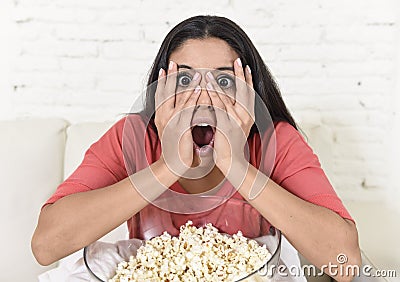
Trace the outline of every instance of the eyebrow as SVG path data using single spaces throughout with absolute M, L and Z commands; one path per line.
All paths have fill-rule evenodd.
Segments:
M 219 67 L 215 69 L 218 70 L 223 71 L 225 70 L 234 71 L 233 67 Z M 180 68 L 193 69 L 193 68 L 187 65 L 182 64 L 182 65 L 177 64 L 179 65 L 177 65 L 179 69 Z

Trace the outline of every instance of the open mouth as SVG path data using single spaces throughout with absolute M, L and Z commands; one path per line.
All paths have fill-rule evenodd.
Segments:
M 214 141 L 215 129 L 216 128 L 207 123 L 200 123 L 193 126 L 192 127 L 192 136 L 194 144 L 195 149 L 200 153 L 204 152 L 204 153 L 213 147 Z

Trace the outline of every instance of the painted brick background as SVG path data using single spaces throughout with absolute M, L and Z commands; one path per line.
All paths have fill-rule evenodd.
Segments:
M 184 1 L 87 0 L 3 0 L 0 4 L 2 29 L 0 53 L 1 67 L 0 119 L 7 119 L 24 116 L 62 117 L 72 122 L 117 119 L 120 114 L 128 111 L 143 89 L 148 71 L 163 38 L 171 27 L 187 17 L 199 14 L 213 14 L 226 16 L 237 22 L 250 36 L 277 80 L 288 106 L 298 121 L 325 124 L 333 130 L 332 150 L 334 156 L 331 175 L 340 194 L 348 198 L 374 199 L 395 193 L 399 196 L 397 180 L 388 181 L 394 175 L 397 159 L 389 150 L 396 148 L 393 137 L 398 138 L 400 106 L 394 102 L 400 93 L 398 68 L 399 32 L 399 4 L 394 0 L 367 0 L 247 1 L 231 0 L 190 2 Z

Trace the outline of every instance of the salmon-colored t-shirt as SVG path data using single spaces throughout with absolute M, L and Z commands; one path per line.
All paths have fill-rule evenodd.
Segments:
M 53 203 L 65 196 L 75 193 L 88 191 L 105 187 L 111 185 L 124 179 L 135 172 L 145 168 L 150 164 L 158 160 L 161 153 L 161 144 L 155 131 L 143 121 L 139 114 L 132 114 L 123 118 L 116 123 L 96 142 L 86 151 L 83 161 L 75 171 L 61 184 L 45 204 Z M 274 131 L 261 136 L 257 133 L 248 139 L 249 150 L 248 159 L 250 163 L 269 176 L 272 180 L 285 189 L 302 199 L 317 205 L 325 207 L 335 212 L 344 218 L 353 220 L 334 190 L 322 169 L 317 157 L 298 131 L 286 122 L 278 122 L 273 125 Z M 272 226 L 235 190 L 224 203 L 208 211 L 192 214 L 181 214 L 167 211 L 151 204 L 148 205 L 127 221 L 129 232 L 131 238 L 149 239 L 166 231 L 176 236 L 179 232 L 179 227 L 188 220 L 192 220 L 196 225 L 210 222 L 223 232 L 231 234 L 241 230 L 246 237 L 253 238 L 268 234 Z M 177 181 L 169 188 L 177 193 L 188 194 Z M 234 189 L 230 183 L 226 181 L 220 191 L 227 191 Z M 264 145 L 265 151 L 261 150 Z

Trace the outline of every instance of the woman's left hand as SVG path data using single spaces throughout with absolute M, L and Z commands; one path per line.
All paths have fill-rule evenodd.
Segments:
M 244 73 L 240 57 L 234 61 L 234 67 L 236 91 L 235 97 L 228 96 L 221 88 L 210 71 L 206 75 L 208 83 L 206 87 L 216 114 L 217 123 L 214 141 L 215 161 L 218 168 L 226 175 L 233 165 L 237 162 L 241 162 L 245 161 L 244 150 L 250 130 L 254 123 L 255 119 L 254 109 L 255 101 L 255 93 L 253 87 L 251 71 L 247 65 Z

